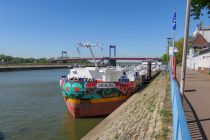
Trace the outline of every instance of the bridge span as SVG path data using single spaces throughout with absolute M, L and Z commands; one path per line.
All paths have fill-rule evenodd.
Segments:
M 130 56 L 130 58 L 126 57 L 115 57 L 111 58 L 107 57 L 97 57 L 94 59 L 99 60 L 109 59 L 112 60 L 128 60 L 145 61 L 149 60 L 148 61 L 150 60 L 155 61 L 160 61 L 161 59 L 162 58 L 143 57 L 135 57 L 131 58 Z M 63 61 L 78 60 L 93 60 L 93 58 L 89 57 L 62 57 L 64 58 L 60 57 L 62 58 L 58 58 L 51 60 L 54 61 Z

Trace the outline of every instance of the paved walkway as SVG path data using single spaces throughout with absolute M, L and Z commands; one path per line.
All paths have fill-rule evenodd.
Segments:
M 188 124 L 191 134 L 192 139 L 202 139 L 207 140 L 205 139 L 210 139 L 210 76 L 206 74 L 203 74 L 193 70 L 187 70 L 186 81 L 185 95 L 184 102 L 184 107 L 185 113 L 188 123 Z M 177 68 L 177 78 L 180 82 L 181 68 Z

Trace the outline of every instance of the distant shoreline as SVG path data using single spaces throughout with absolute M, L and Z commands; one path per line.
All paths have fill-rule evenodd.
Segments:
M 53 64 L 55 65 L 51 64 L 21 64 L 19 65 L 0 65 L 0 72 L 16 71 L 20 71 L 33 70 L 37 70 L 52 69 L 67 69 L 71 67 L 71 65 L 57 65 Z

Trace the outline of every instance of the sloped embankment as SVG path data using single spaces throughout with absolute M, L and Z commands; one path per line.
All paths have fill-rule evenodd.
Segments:
M 169 93 L 166 92 L 166 89 L 168 89 L 168 81 L 166 76 L 161 73 L 155 80 L 142 91 L 133 95 L 128 101 L 123 104 L 103 121 L 92 130 L 85 136 L 84 135 L 83 140 L 94 140 L 123 139 L 166 139 L 170 139 L 171 133 L 171 113 L 168 109 L 166 104 L 171 104 L 166 101 L 171 99 L 168 99 Z

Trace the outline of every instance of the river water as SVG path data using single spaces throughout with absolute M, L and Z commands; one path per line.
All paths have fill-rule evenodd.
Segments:
M 63 75 L 68 73 L 68 69 L 55 69 L 51 70 L 37 70 L 27 71 L 5 72 L 0 72 L 0 140 L 75 140 L 79 139 L 83 136 L 101 121 L 105 118 L 104 117 L 86 118 L 82 118 L 76 119 L 71 116 L 67 109 L 62 95 L 60 91 L 59 84 L 59 78 Z

